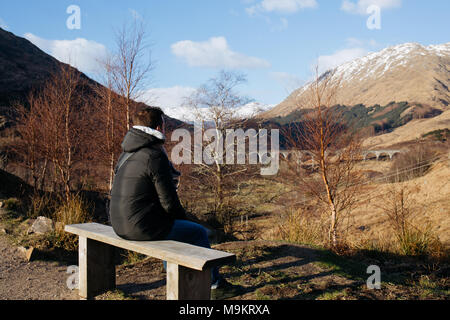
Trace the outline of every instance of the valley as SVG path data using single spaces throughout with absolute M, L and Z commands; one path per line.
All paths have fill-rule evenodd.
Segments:
M 318 76 L 316 80 L 294 91 L 280 104 L 253 117 L 230 117 L 241 101 L 249 100 L 235 94 L 233 85 L 242 80 L 237 73 L 223 71 L 200 89 L 191 99 L 200 97 L 201 115 L 211 114 L 218 118 L 205 120 L 198 133 L 192 124 L 166 116 L 166 152 L 181 174 L 178 190 L 179 197 L 190 218 L 211 230 L 213 247 L 238 254 L 237 264 L 223 267 L 224 274 L 235 284 L 244 287 L 244 293 L 232 299 L 352 300 L 357 299 L 448 299 L 450 238 L 450 82 L 450 43 L 426 46 L 406 42 L 347 62 Z M 110 83 L 100 84 L 75 68 L 60 62 L 26 40 L 0 28 L 0 251 L 0 299 L 76 299 L 76 292 L 64 287 L 67 267 L 77 263 L 77 239 L 63 232 L 64 225 L 92 221 L 108 223 L 105 208 L 113 177 L 114 166 L 122 151 L 120 145 L 130 125 L 130 114 L 148 106 L 127 97 Z M 118 290 L 95 297 L 102 300 L 165 299 L 165 277 L 159 261 L 124 251 L 117 256 Z M 235 152 L 227 149 L 205 162 L 204 147 L 210 142 L 207 127 L 214 133 L 255 128 L 266 149 L 256 149 L 265 155 L 274 153 L 278 136 L 281 149 L 278 171 L 264 175 L 261 161 L 233 163 Z M 381 290 L 371 290 L 366 287 L 367 269 L 371 265 L 380 265 L 384 273 Z M 42 235 L 29 232 L 31 225 L 43 215 L 53 221 L 53 230 Z M 194 159 L 189 152 L 177 161 L 171 152 L 180 149 L 179 138 L 194 143 Z M 250 159 L 245 143 L 251 136 L 234 134 L 226 146 L 244 143 L 244 161 Z M 111 82 L 117 74 L 105 72 Z M 336 101 L 327 96 L 330 87 Z M 209 93 L 211 82 L 217 91 Z M 306 151 L 296 159 L 295 152 Z M 234 156 L 228 162 L 227 151 Z M 23 252 L 35 252 L 27 257 Z

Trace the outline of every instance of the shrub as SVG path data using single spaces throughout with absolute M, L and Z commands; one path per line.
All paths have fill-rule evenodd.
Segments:
M 443 142 L 447 141 L 450 137 L 450 130 L 448 129 L 440 129 L 442 130 L 437 130 L 429 132 L 421 136 L 424 138 L 429 137 L 430 137 L 434 139 L 435 140 Z
M 434 234 L 430 225 L 420 224 L 415 218 L 420 209 L 416 205 L 412 198 L 410 191 L 404 187 L 400 187 L 399 189 L 393 188 L 389 191 L 385 200 L 385 204 L 382 208 L 387 217 L 395 236 L 395 239 L 399 253 L 408 256 L 419 256 L 442 257 L 443 249 L 443 245 Z
M 55 212 L 53 218 L 56 223 L 56 228 L 55 232 L 56 236 L 56 245 L 68 250 L 76 250 L 77 246 L 77 236 L 68 234 L 64 230 L 65 225 L 85 223 L 89 221 L 93 210 L 92 205 L 86 202 L 78 193 L 74 195 L 70 195 L 68 199 L 64 198 L 61 198 L 60 203 Z
M 51 217 L 54 211 L 57 204 L 54 199 L 50 196 L 45 194 L 40 194 L 36 193 L 31 196 L 30 201 L 27 212 L 27 217 L 31 218 L 35 218 L 41 216 Z
M 419 230 L 415 230 L 413 227 L 409 227 L 402 232 L 398 232 L 396 238 L 400 253 L 404 255 L 411 256 L 426 256 L 430 242 L 430 236 L 428 232 L 423 232 Z
M 282 219 L 278 226 L 276 233 L 279 238 L 284 241 L 315 245 L 324 245 L 329 240 L 323 235 L 327 235 L 327 231 L 323 228 L 328 224 L 322 223 L 321 218 L 314 217 L 306 213 L 300 209 L 295 211 L 293 210 L 289 211 Z
M 68 200 L 63 200 L 60 205 L 56 210 L 54 214 L 55 216 L 55 220 L 65 226 L 66 225 L 84 223 L 88 221 L 92 209 L 80 195 L 71 195 Z
M 4 208 L 7 210 L 14 211 L 20 211 L 22 207 L 22 204 L 20 200 L 16 198 L 10 198 L 8 199 L 3 201 Z
M 420 144 L 414 147 L 410 150 L 408 152 L 399 154 L 392 163 L 389 176 L 390 176 L 389 182 L 401 182 L 417 178 L 422 176 L 426 174 L 431 167 L 433 162 L 436 157 L 436 152 L 427 147 Z

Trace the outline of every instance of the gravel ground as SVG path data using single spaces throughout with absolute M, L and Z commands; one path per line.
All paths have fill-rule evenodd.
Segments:
M 69 290 L 66 284 L 67 279 L 70 275 L 66 273 L 68 265 L 64 265 L 57 262 L 47 261 L 34 261 L 28 262 L 18 250 L 10 245 L 5 237 L 0 236 L 0 300 L 68 300 L 79 299 L 77 290 Z

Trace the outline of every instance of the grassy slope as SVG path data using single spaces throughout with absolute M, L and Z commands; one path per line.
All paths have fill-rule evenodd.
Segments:
M 449 293 L 448 265 L 442 264 L 437 265 L 425 260 L 420 260 L 372 251 L 353 252 L 350 256 L 338 256 L 331 252 L 322 248 L 278 241 L 258 240 L 260 241 L 235 241 L 212 246 L 216 249 L 236 253 L 237 263 L 222 267 L 221 271 L 230 282 L 243 288 L 242 294 L 232 298 L 240 300 L 289 299 L 303 300 L 324 299 L 328 300 L 355 299 L 449 299 Z M 161 273 L 161 260 L 129 257 L 118 262 L 117 273 L 118 290 L 98 296 L 97 299 L 165 299 L 165 274 Z M 12 211 L 2 210 L 0 217 L 0 227 L 7 226 L 9 235 L 7 236 L 13 245 L 24 245 L 31 240 L 25 236 L 26 224 Z M 366 281 L 369 275 L 366 271 L 369 265 L 378 265 L 381 269 L 382 290 L 372 290 L 367 288 Z M 55 265 L 50 262 L 56 259 L 63 262 L 73 263 L 73 255 L 52 255 L 38 253 L 31 264 L 48 261 L 49 273 Z M 45 237 L 40 237 L 41 243 L 45 243 Z M 20 241 L 20 237 L 26 237 Z
M 448 270 L 448 266 L 434 269 L 422 261 L 418 261 L 402 257 L 382 255 L 376 252 L 359 253 L 351 257 L 338 256 L 326 250 L 309 246 L 284 242 L 260 241 L 228 242 L 213 247 L 217 249 L 235 253 L 238 259 L 235 264 L 222 267 L 221 272 L 228 281 L 241 288 L 241 294 L 230 299 L 235 300 L 276 300 L 280 299 L 297 300 L 346 300 L 367 299 L 371 300 L 438 299 L 446 299 L 450 298 L 449 279 L 445 275 Z M 132 265 L 118 267 L 118 290 L 101 295 L 96 299 L 165 299 L 164 275 L 160 271 L 160 263 L 154 259 L 148 259 Z M 369 265 L 378 265 L 381 270 L 381 290 L 368 289 L 366 282 L 370 274 L 366 273 Z M 136 292 L 135 288 L 141 288 L 141 292 Z

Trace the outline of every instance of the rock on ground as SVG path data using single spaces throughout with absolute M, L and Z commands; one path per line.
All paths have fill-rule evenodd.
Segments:
M 41 216 L 36 219 L 29 230 L 28 229 L 28 233 L 44 234 L 50 232 L 54 230 L 54 224 L 52 220 L 48 218 L 44 217 Z

